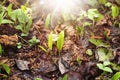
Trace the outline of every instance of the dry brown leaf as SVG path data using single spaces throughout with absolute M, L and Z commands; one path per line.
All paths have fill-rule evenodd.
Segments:
M 16 34 L 12 36 L 4 35 L 0 35 L 0 44 L 13 46 L 17 46 L 16 45 L 18 42 L 18 36 Z

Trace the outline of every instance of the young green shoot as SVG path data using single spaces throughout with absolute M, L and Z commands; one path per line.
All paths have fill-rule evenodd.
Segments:
M 61 31 L 59 34 L 57 42 L 57 47 L 59 54 L 62 49 L 64 42 L 64 31 Z
M 28 41 L 30 45 L 31 46 L 32 46 L 40 42 L 40 40 L 35 37 L 37 36 L 33 36 L 32 39 L 31 39 Z
M 111 68 L 107 66 L 111 65 L 110 64 L 110 62 L 108 61 L 104 61 L 102 65 L 102 63 L 98 63 L 97 66 L 97 67 L 105 72 L 109 72 L 112 73 L 113 72 Z
M 1 43 L 0 46 L 0 55 L 2 55 L 3 51 Z
M 91 49 L 87 49 L 86 52 L 87 55 L 92 56 L 93 54 L 92 50 Z
M 48 37 L 48 46 L 50 50 L 52 50 L 53 42 L 53 36 L 52 32 L 51 32 Z
M 119 80 L 120 78 L 120 72 L 116 72 L 112 77 L 111 80 Z
M 45 23 L 46 28 L 48 28 L 51 20 L 51 15 L 49 13 L 46 18 Z
M 78 63 L 79 64 L 83 63 L 82 62 L 79 56 L 78 56 L 76 60 Z
M 61 79 L 64 80 L 68 80 L 68 75 L 63 75 L 65 76 Z
M 17 48 L 20 49 L 22 46 L 21 42 L 18 42 L 17 44 Z
M 2 64 L 2 66 L 8 75 L 9 73 L 10 75 L 10 67 L 6 64 Z
M 112 18 L 115 19 L 119 14 L 119 10 L 118 6 L 115 5 L 111 7 L 112 11 Z
M 8 16 L 11 16 L 12 12 L 12 6 L 14 5 L 10 4 L 7 9 Z
M 43 80 L 40 78 L 35 78 L 35 80 Z
M 41 48 L 44 52 L 48 52 L 47 51 L 43 46 L 39 46 L 39 48 Z

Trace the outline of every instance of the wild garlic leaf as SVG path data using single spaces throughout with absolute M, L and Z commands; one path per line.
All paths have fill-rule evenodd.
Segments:
M 7 74 L 10 74 L 10 67 L 6 64 L 2 64 L 2 66 L 5 70 Z
M 102 63 L 98 63 L 97 66 L 99 69 L 103 70 L 104 69 L 104 65 Z
M 31 46 L 32 46 L 40 42 L 40 40 L 35 37 L 37 36 L 33 36 L 32 39 L 31 39 L 28 41 L 30 45 Z
M 85 27 L 81 26 L 82 27 L 78 26 L 77 25 L 76 30 L 80 35 L 81 37 L 84 33 L 84 28 Z
M 13 24 L 13 22 L 12 21 L 7 19 L 3 19 L 2 22 L 2 24 Z
M 45 23 L 46 28 L 48 28 L 50 23 L 51 17 L 51 15 L 49 13 L 46 18 Z
M 53 40 L 53 36 L 52 31 L 49 35 L 48 40 L 48 46 L 50 50 L 52 50 Z
M 88 18 L 94 21 L 98 21 L 97 22 L 103 19 L 104 18 L 102 14 L 101 15 L 97 9 L 89 9 L 88 12 Z
M 112 77 L 111 80 L 119 80 L 120 78 L 120 72 L 116 72 Z
M 87 49 L 86 52 L 87 55 L 91 56 L 93 53 L 91 49 Z
M 68 80 L 68 75 L 64 75 L 63 79 L 61 80 Z
M 108 45 L 101 40 L 99 39 L 90 38 L 89 40 L 90 42 L 91 43 L 98 47 L 99 46 L 108 47 L 110 45 Z
M 2 50 L 2 45 L 0 43 L 0 55 L 2 55 L 3 49 Z
M 57 42 L 57 47 L 59 52 L 60 52 L 63 46 L 64 42 L 64 31 L 61 31 L 59 34 Z
M 103 71 L 104 69 L 104 71 L 112 73 L 113 72 L 111 68 L 109 67 L 104 67 Z
M 2 23 L 3 19 L 4 11 L 0 13 L 0 26 Z
M 104 65 L 106 66 L 110 65 L 110 61 L 104 61 L 103 64 Z
M 107 0 L 99 0 L 97 1 L 101 4 L 106 4 L 107 2 Z
M 98 48 L 97 51 L 97 53 L 96 53 L 99 59 L 99 61 L 106 61 L 110 59 L 111 57 L 112 59 L 112 52 L 109 50 L 105 48 Z
M 39 48 L 41 48 L 44 52 L 48 52 L 47 51 L 43 46 L 39 46 Z
M 119 14 L 119 10 L 118 6 L 114 5 L 116 6 L 113 6 L 111 7 L 112 11 L 112 18 L 115 19 Z
M 10 4 L 7 9 L 8 15 L 9 16 L 11 16 L 12 12 L 12 6 L 14 5 Z
M 35 78 L 35 80 L 43 80 L 40 78 Z

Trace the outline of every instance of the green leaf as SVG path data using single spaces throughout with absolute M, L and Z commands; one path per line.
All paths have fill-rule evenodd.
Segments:
M 112 63 L 109 65 L 111 65 L 113 70 L 119 71 L 120 70 L 120 66 L 118 64 L 110 62 Z
M 14 29 L 21 30 L 22 30 L 22 25 L 18 25 L 14 27 L 16 28 Z
M 28 16 L 20 9 L 18 11 L 17 18 L 20 23 L 24 23 L 23 24 L 28 22 L 29 20 Z
M 3 51 L 1 43 L 0 46 L 0 55 L 2 55 Z
M 46 28 L 48 28 L 50 23 L 51 17 L 51 15 L 49 13 L 46 18 L 45 23 Z
M 98 12 L 97 9 L 89 9 L 88 12 L 88 18 L 92 20 L 94 20 L 95 17 L 98 17 L 98 14 L 95 14 Z
M 22 45 L 21 42 L 17 43 L 17 47 L 19 50 L 22 46 Z
M 102 70 L 104 69 L 104 65 L 100 63 L 99 64 L 98 62 L 97 67 Z
M 43 80 L 40 78 L 35 78 L 35 80 Z
M 39 46 L 39 48 L 41 48 L 44 52 L 48 52 L 47 51 L 43 46 Z
M 112 11 L 112 18 L 115 19 L 119 14 L 119 10 L 118 6 L 114 5 L 116 6 L 113 6 L 111 7 Z
M 120 78 L 120 72 L 115 73 L 112 77 L 111 80 L 119 80 Z
M 103 19 L 103 15 L 99 13 L 97 9 L 89 9 L 88 12 L 88 18 L 94 21 L 95 19 L 95 21 L 99 21 Z
M 112 73 L 113 72 L 111 68 L 107 67 L 103 67 L 105 68 L 103 69 L 104 71 Z
M 106 66 L 110 65 L 110 61 L 105 61 L 104 60 L 103 65 Z
M 32 46 L 40 42 L 41 41 L 37 39 L 36 36 L 33 36 L 32 39 L 31 39 L 28 41 L 30 45 L 31 46 Z
M 57 44 L 58 51 L 60 52 L 63 46 L 64 42 L 64 31 L 61 31 L 58 37 Z
M 104 64 L 98 63 L 97 66 L 98 68 L 104 71 L 112 73 L 112 69 L 108 67 L 107 68 Z
M 81 63 L 82 62 L 79 56 L 78 55 L 77 59 L 76 59 L 78 63 Z
M 5 70 L 7 73 L 8 74 L 10 74 L 10 67 L 6 64 L 2 64 L 2 66 Z
M 108 47 L 110 45 L 108 45 L 101 40 L 92 38 L 90 38 L 89 41 L 93 44 L 98 47 L 99 46 Z
M 87 54 L 90 56 L 93 54 L 91 49 L 87 49 L 86 51 L 86 55 Z
M 12 24 L 14 23 L 10 20 L 4 19 L 2 20 L 2 24 Z
M 99 0 L 97 1 L 101 4 L 106 4 L 107 0 Z
M 51 51 L 52 49 L 53 41 L 53 37 L 52 32 L 49 34 L 48 41 L 48 46 Z
M 68 80 L 68 76 L 66 75 L 65 75 L 62 80 Z
M 8 13 L 8 16 L 11 16 L 12 12 L 12 6 L 14 5 L 10 4 L 7 9 Z
M 2 23 L 3 19 L 4 11 L 0 13 L 0 26 Z
M 113 5 L 109 2 L 108 1 L 105 5 L 105 6 L 110 7 Z
M 11 14 L 13 15 L 10 15 L 11 19 L 15 21 L 15 23 L 17 19 L 17 15 L 21 12 L 19 11 L 21 10 L 17 9 L 13 11 L 12 12 Z
M 80 35 L 81 37 L 84 33 L 84 27 L 77 26 L 76 29 L 76 30 Z
M 118 24 L 119 26 L 120 29 L 120 23 Z
M 104 61 L 108 60 L 112 57 L 112 53 L 108 53 L 110 52 L 105 48 L 100 48 L 97 50 L 97 54 L 99 58 L 99 61 Z M 110 56 L 110 54 L 111 54 L 111 55 Z

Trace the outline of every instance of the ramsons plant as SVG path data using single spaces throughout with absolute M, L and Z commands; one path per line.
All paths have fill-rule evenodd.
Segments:
M 50 50 L 52 50 L 53 42 L 53 38 L 52 31 L 49 35 L 48 40 L 48 46 Z
M 64 42 L 64 31 L 61 31 L 59 34 L 57 42 L 57 48 L 59 52 L 59 54 L 62 49 Z
M 113 72 L 111 68 L 107 66 L 111 65 L 110 64 L 110 62 L 108 61 L 104 61 L 102 65 L 102 63 L 98 63 L 97 66 L 98 68 L 106 72 L 108 72 L 112 73 Z
M 32 46 L 40 42 L 40 40 L 35 37 L 37 36 L 33 36 L 32 39 L 31 39 L 28 41 L 30 46 Z
M 57 42 L 57 46 L 56 44 L 59 54 L 62 49 L 64 42 L 64 31 L 61 31 L 58 36 Z M 41 48 L 44 52 L 48 52 L 50 50 L 50 53 L 52 51 L 53 43 L 53 36 L 52 32 L 51 32 L 48 37 L 48 47 L 49 49 L 45 49 L 44 47 L 40 45 L 39 48 Z
M 5 19 L 6 15 L 5 14 L 5 9 L 1 4 L 0 6 L 0 25 L 5 24 L 13 24 L 13 22 L 11 20 L 7 19 Z
M 6 64 L 2 64 L 2 66 L 8 75 L 10 74 L 10 67 Z
M 11 19 L 12 20 L 13 20 L 16 30 L 17 29 L 21 31 L 22 31 L 21 37 L 22 36 L 27 36 L 29 33 L 30 28 L 32 24 L 32 18 L 27 14 L 29 13 L 25 13 L 25 12 L 22 8 L 20 9 L 12 10 L 12 5 L 11 3 L 8 7 L 7 11 L 8 15 Z

